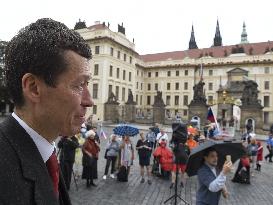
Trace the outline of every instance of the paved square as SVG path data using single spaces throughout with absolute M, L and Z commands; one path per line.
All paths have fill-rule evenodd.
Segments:
M 155 205 L 164 204 L 164 201 L 172 195 L 174 191 L 169 189 L 170 182 L 157 177 L 152 178 L 153 183 L 149 186 L 147 182 L 143 184 L 140 183 L 140 178 L 138 161 L 138 157 L 136 154 L 136 159 L 132 168 L 132 171 L 129 177 L 129 182 L 125 183 L 119 182 L 115 179 L 108 178 L 106 181 L 102 179 L 106 162 L 103 156 L 104 155 L 106 140 L 102 140 L 101 147 L 100 158 L 98 162 L 98 168 L 99 176 L 98 180 L 95 180 L 98 186 L 87 189 L 83 180 L 78 180 L 79 191 L 76 191 L 74 182 L 72 181 L 70 193 L 73 205 Z M 233 175 L 233 173 L 229 175 L 227 185 L 227 187 L 230 193 L 230 197 L 226 199 L 221 198 L 221 205 L 273 205 L 273 163 L 269 163 L 263 162 L 262 167 L 262 173 L 255 172 L 255 176 L 251 178 L 251 185 L 246 185 L 234 183 L 230 181 Z M 195 198 L 197 187 L 197 182 L 196 177 L 187 179 L 185 189 L 179 189 L 180 196 L 184 198 L 191 204 L 195 204 Z M 136 145 L 137 138 L 133 138 L 133 141 Z M 268 153 L 264 148 L 264 152 Z

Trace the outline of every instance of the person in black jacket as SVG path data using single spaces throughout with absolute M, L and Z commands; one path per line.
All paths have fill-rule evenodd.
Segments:
M 73 165 L 75 161 L 75 150 L 79 147 L 79 143 L 77 138 L 75 136 L 69 137 L 65 136 L 61 138 L 61 139 L 58 143 L 58 147 L 60 150 L 60 165 L 63 175 L 66 186 L 69 191 L 70 187 L 71 179 L 73 169 Z
M 42 18 L 20 30 L 18 34 L 9 41 L 5 51 L 5 58 L 4 75 L 9 96 L 14 104 L 14 112 L 3 121 L 0 125 L 0 204 L 11 205 L 70 205 L 71 203 L 58 163 L 54 142 L 60 134 L 67 136 L 72 136 L 80 132 L 81 125 L 85 120 L 85 115 L 88 108 L 94 105 L 88 87 L 91 76 L 90 60 L 92 56 L 90 46 L 76 31 L 70 29 L 62 23 L 46 18 Z

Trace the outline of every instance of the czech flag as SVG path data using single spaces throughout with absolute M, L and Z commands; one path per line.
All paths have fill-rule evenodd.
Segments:
M 208 110 L 207 120 L 208 120 L 213 123 L 215 123 L 216 122 L 215 117 L 211 108 L 210 106 Z

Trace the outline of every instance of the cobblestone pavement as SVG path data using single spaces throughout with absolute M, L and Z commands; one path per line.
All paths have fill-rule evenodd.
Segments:
M 99 174 L 98 179 L 94 182 L 99 186 L 86 189 L 85 183 L 82 179 L 77 180 L 79 190 L 77 192 L 74 182 L 72 181 L 70 193 L 72 204 L 77 205 L 120 205 L 118 204 L 127 205 L 155 205 L 164 204 L 164 201 L 170 197 L 175 191 L 169 189 L 170 181 L 155 177 L 151 178 L 153 182 L 151 186 L 146 182 L 143 184 L 140 183 L 139 167 L 137 158 L 134 162 L 131 173 L 129 177 L 129 182 L 121 183 L 114 179 L 102 180 L 105 164 L 104 155 L 106 140 L 102 140 L 101 147 L 100 158 L 98 164 L 98 170 Z M 227 187 L 230 193 L 230 197 L 226 199 L 221 198 L 221 205 L 273 205 L 273 163 L 263 162 L 262 167 L 262 173 L 254 172 L 255 176 L 251 178 L 251 185 L 244 185 L 230 182 L 233 175 L 232 173 L 228 177 Z M 191 204 L 195 204 L 195 198 L 197 187 L 197 181 L 195 177 L 187 179 L 185 188 L 183 189 L 179 188 L 179 194 Z M 110 128 L 105 128 L 106 134 L 110 133 Z M 134 144 L 135 145 L 138 138 L 133 138 Z M 181 202 L 177 204 L 185 204 Z M 267 153 L 266 148 L 264 152 Z

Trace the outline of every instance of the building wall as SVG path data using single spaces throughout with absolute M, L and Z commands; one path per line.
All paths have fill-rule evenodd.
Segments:
M 217 91 L 221 85 L 227 84 L 227 72 L 237 67 L 249 71 L 248 78 L 257 82 L 259 86 L 259 98 L 264 106 L 264 96 L 269 96 L 269 106 L 264 108 L 264 112 L 269 123 L 273 123 L 273 53 L 258 55 L 233 54 L 224 58 L 204 57 L 195 59 L 185 58 L 181 60 L 174 60 L 170 59 L 163 61 L 143 62 L 135 50 L 135 45 L 127 39 L 125 35 L 106 29 L 99 30 L 90 30 L 86 29 L 78 30 L 81 35 L 89 42 L 93 55 L 93 59 L 91 63 L 93 80 L 90 86 L 91 93 L 93 96 L 93 85 L 98 83 L 98 97 L 93 101 L 97 108 L 96 114 L 92 108 L 88 110 L 88 115 L 94 114 L 94 119 L 98 118 L 103 119 L 104 113 L 104 103 L 108 100 L 109 85 L 112 85 L 113 93 L 116 94 L 116 86 L 119 86 L 119 100 L 120 104 L 124 104 L 128 98 L 128 89 L 132 90 L 136 104 L 137 115 L 147 117 L 152 109 L 156 92 L 155 84 L 158 84 L 158 90 L 162 92 L 163 99 L 166 105 L 166 98 L 170 95 L 170 102 L 166 107 L 166 113 L 172 118 L 176 116 L 177 112 L 183 119 L 187 119 L 188 111 L 188 107 L 184 103 L 184 96 L 188 96 L 188 105 L 193 97 L 193 87 L 200 79 L 199 73 L 201 63 L 203 66 L 203 77 L 205 84 L 205 91 L 207 98 L 217 99 Z M 95 64 L 99 64 L 99 71 L 98 76 L 94 74 Z M 100 54 L 95 54 L 95 46 L 100 46 Z M 110 66 L 113 66 L 113 76 L 109 76 Z M 117 78 L 116 71 L 118 67 L 121 75 Z M 122 88 L 125 88 L 125 95 L 122 99 Z M 265 88 L 265 81 L 269 81 L 268 89 Z M 175 104 L 175 96 L 178 96 L 178 105 Z M 123 71 L 126 71 L 126 77 L 123 81 Z M 147 98 L 150 95 L 150 105 L 148 105 Z M 212 110 L 217 111 L 217 106 L 214 106 Z M 184 83 L 188 83 L 186 90 L 184 87 Z M 170 89 L 166 88 L 168 83 L 170 83 Z M 131 72 L 131 80 L 129 80 L 129 72 Z M 120 60 L 117 56 L 120 50 Z M 126 54 L 126 63 L 124 60 L 124 54 Z M 113 56 L 111 53 L 111 48 L 113 48 Z M 176 83 L 180 85 L 176 89 Z M 129 61 L 132 56 L 132 62 Z M 158 76 L 155 75 L 158 71 Z M 170 71 L 170 76 L 167 75 Z M 179 72 L 178 77 L 176 72 Z M 187 76 L 185 72 L 188 72 Z

